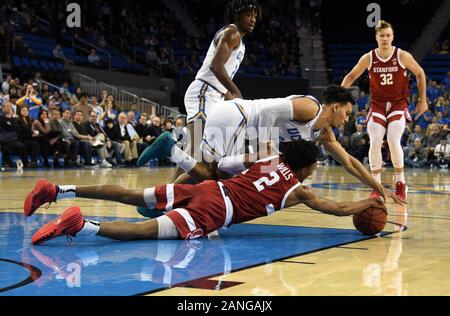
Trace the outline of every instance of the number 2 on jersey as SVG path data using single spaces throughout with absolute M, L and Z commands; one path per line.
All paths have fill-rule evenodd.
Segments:
M 253 182 L 254 185 L 258 191 L 259 192 L 260 192 L 265 189 L 264 185 L 269 186 L 271 186 L 280 180 L 280 178 L 277 172 L 271 172 L 269 175 L 273 178 L 271 179 L 267 178 L 269 177 L 263 177 Z

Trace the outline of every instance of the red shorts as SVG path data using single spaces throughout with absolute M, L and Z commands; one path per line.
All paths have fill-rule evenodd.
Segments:
M 373 122 L 380 124 L 385 127 L 390 123 L 394 121 L 399 120 L 404 116 L 407 121 L 411 120 L 408 110 L 408 105 L 407 101 L 393 102 L 383 102 L 371 100 L 369 113 L 367 117 L 367 124 L 372 118 Z
M 155 192 L 157 202 L 156 209 L 163 211 L 169 211 L 165 214 L 174 222 L 181 239 L 191 239 L 205 236 L 223 226 L 226 220 L 227 214 L 224 198 L 216 181 L 205 181 L 197 185 L 179 184 L 172 184 L 156 187 Z

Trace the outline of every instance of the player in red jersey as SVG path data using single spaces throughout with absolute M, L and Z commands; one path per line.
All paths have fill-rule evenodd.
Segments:
M 280 156 L 273 156 L 260 161 L 234 178 L 222 181 L 208 180 L 196 185 L 182 184 L 170 184 L 143 190 L 131 190 L 111 185 L 88 187 L 60 186 L 41 180 L 30 194 L 30 200 L 37 205 L 62 199 L 79 197 L 114 201 L 157 210 L 165 214 L 157 218 L 136 223 L 120 221 L 101 223 L 84 219 L 79 207 L 70 207 L 58 218 L 46 224 L 35 233 L 32 238 L 33 244 L 40 244 L 56 237 L 66 235 L 74 236 L 78 234 L 98 235 L 104 237 L 121 240 L 154 239 L 190 239 L 205 236 L 221 228 L 269 215 L 278 210 L 302 203 L 317 211 L 338 216 L 346 216 L 355 214 L 369 207 L 378 207 L 386 209 L 382 201 L 377 199 L 367 199 L 356 202 L 337 202 L 317 196 L 310 188 L 301 185 L 302 181 L 311 175 L 315 169 L 319 150 L 313 142 L 301 140 L 289 143 L 284 154 Z
M 411 71 L 416 76 L 419 90 L 419 100 L 415 112 L 419 115 L 423 114 L 428 108 L 426 100 L 426 77 L 423 70 L 410 53 L 393 46 L 394 32 L 391 24 L 381 20 L 375 29 L 378 48 L 362 56 L 352 71 L 345 76 L 341 85 L 347 88 L 367 69 L 369 73 L 371 98 L 368 118 L 367 129 L 370 139 L 369 161 L 373 177 L 381 184 L 382 160 L 381 147 L 386 133 L 396 178 L 396 195 L 405 201 L 407 197 L 407 187 L 404 175 L 404 157 L 401 145 L 401 138 L 405 129 L 406 121 L 411 119 L 407 110 L 409 91 L 409 81 L 407 70 Z M 379 193 L 373 190 L 371 197 L 378 197 Z

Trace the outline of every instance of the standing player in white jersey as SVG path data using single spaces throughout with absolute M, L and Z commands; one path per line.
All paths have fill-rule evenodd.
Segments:
M 310 141 L 320 141 L 328 152 L 352 175 L 376 191 L 385 198 L 389 197 L 400 203 L 400 199 L 373 179 L 371 175 L 358 160 L 347 153 L 337 141 L 332 131 L 332 127 L 338 127 L 346 122 L 355 102 L 349 90 L 332 84 L 323 91 L 323 106 L 314 97 L 299 95 L 282 98 L 251 100 L 236 99 L 222 102 L 215 107 L 206 121 L 204 137 L 201 147 L 208 163 L 198 162 L 175 146 L 169 133 L 163 133 L 148 149 L 148 157 L 168 157 L 194 179 L 198 181 L 230 177 L 239 173 L 252 165 L 254 161 L 271 155 L 270 142 L 288 142 L 302 139 Z M 246 134 L 258 139 L 259 152 L 251 155 L 242 153 L 244 147 Z M 138 161 L 138 165 L 142 165 L 146 162 L 141 155 Z
M 362 56 L 354 68 L 345 77 L 342 82 L 342 87 L 349 88 L 356 79 L 361 76 L 367 68 L 370 79 L 370 89 L 371 97 L 367 128 L 370 140 L 369 159 L 372 176 L 381 184 L 382 160 L 381 149 L 386 132 L 392 162 L 395 170 L 396 184 L 396 194 L 405 201 L 407 197 L 407 187 L 404 175 L 404 155 L 401 144 L 401 138 L 405 130 L 406 120 L 410 120 L 408 111 L 409 81 L 407 70 L 411 71 L 416 77 L 419 90 L 419 100 L 415 112 L 419 115 L 423 114 L 428 108 L 426 101 L 426 76 L 423 70 L 410 53 L 392 46 L 394 32 L 391 23 L 381 20 L 375 30 L 378 48 Z M 377 197 L 378 193 L 374 190 L 371 197 Z
M 187 151 L 192 156 L 199 151 L 199 147 L 203 133 L 204 124 L 209 113 L 216 104 L 225 99 L 242 98 L 241 92 L 236 85 L 232 81 L 245 55 L 245 46 L 243 42 L 243 37 L 252 32 L 255 26 L 257 18 L 260 18 L 262 13 L 261 7 L 256 0 L 233 0 L 227 6 L 225 10 L 225 18 L 230 24 L 223 27 L 216 33 L 210 45 L 203 63 L 194 80 L 187 89 L 184 100 L 187 113 L 187 127 L 190 133 L 191 143 Z

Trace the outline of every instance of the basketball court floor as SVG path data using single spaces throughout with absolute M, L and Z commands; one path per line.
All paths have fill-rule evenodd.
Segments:
M 128 242 L 112 241 L 98 237 L 76 237 L 70 245 L 65 238 L 57 238 L 41 246 L 31 246 L 31 235 L 43 224 L 62 212 L 70 205 L 79 205 L 86 216 L 99 220 L 124 219 L 135 221 L 144 219 L 132 207 L 111 202 L 78 199 L 61 201 L 47 209 L 41 207 L 32 218 L 25 218 L 22 214 L 23 199 L 39 178 L 44 177 L 56 183 L 84 185 L 117 184 L 130 188 L 143 188 L 166 183 L 171 177 L 173 168 L 144 168 L 140 169 L 30 171 L 0 173 L 0 295 L 86 295 L 229 296 L 241 295 L 252 296 L 277 295 L 297 296 L 306 295 L 450 295 L 450 206 L 450 177 L 446 170 L 407 170 L 406 175 L 410 188 L 408 206 L 400 207 L 388 202 L 388 222 L 383 233 L 375 237 L 364 236 L 354 229 L 351 217 L 336 217 L 315 212 L 302 205 L 278 212 L 274 215 L 219 231 L 219 236 L 188 241 L 138 241 Z M 370 194 L 369 189 L 350 176 L 340 167 L 319 166 L 312 178 L 311 185 L 317 193 L 337 201 L 364 199 Z M 384 183 L 392 183 L 392 171 L 388 169 L 383 175 Z

